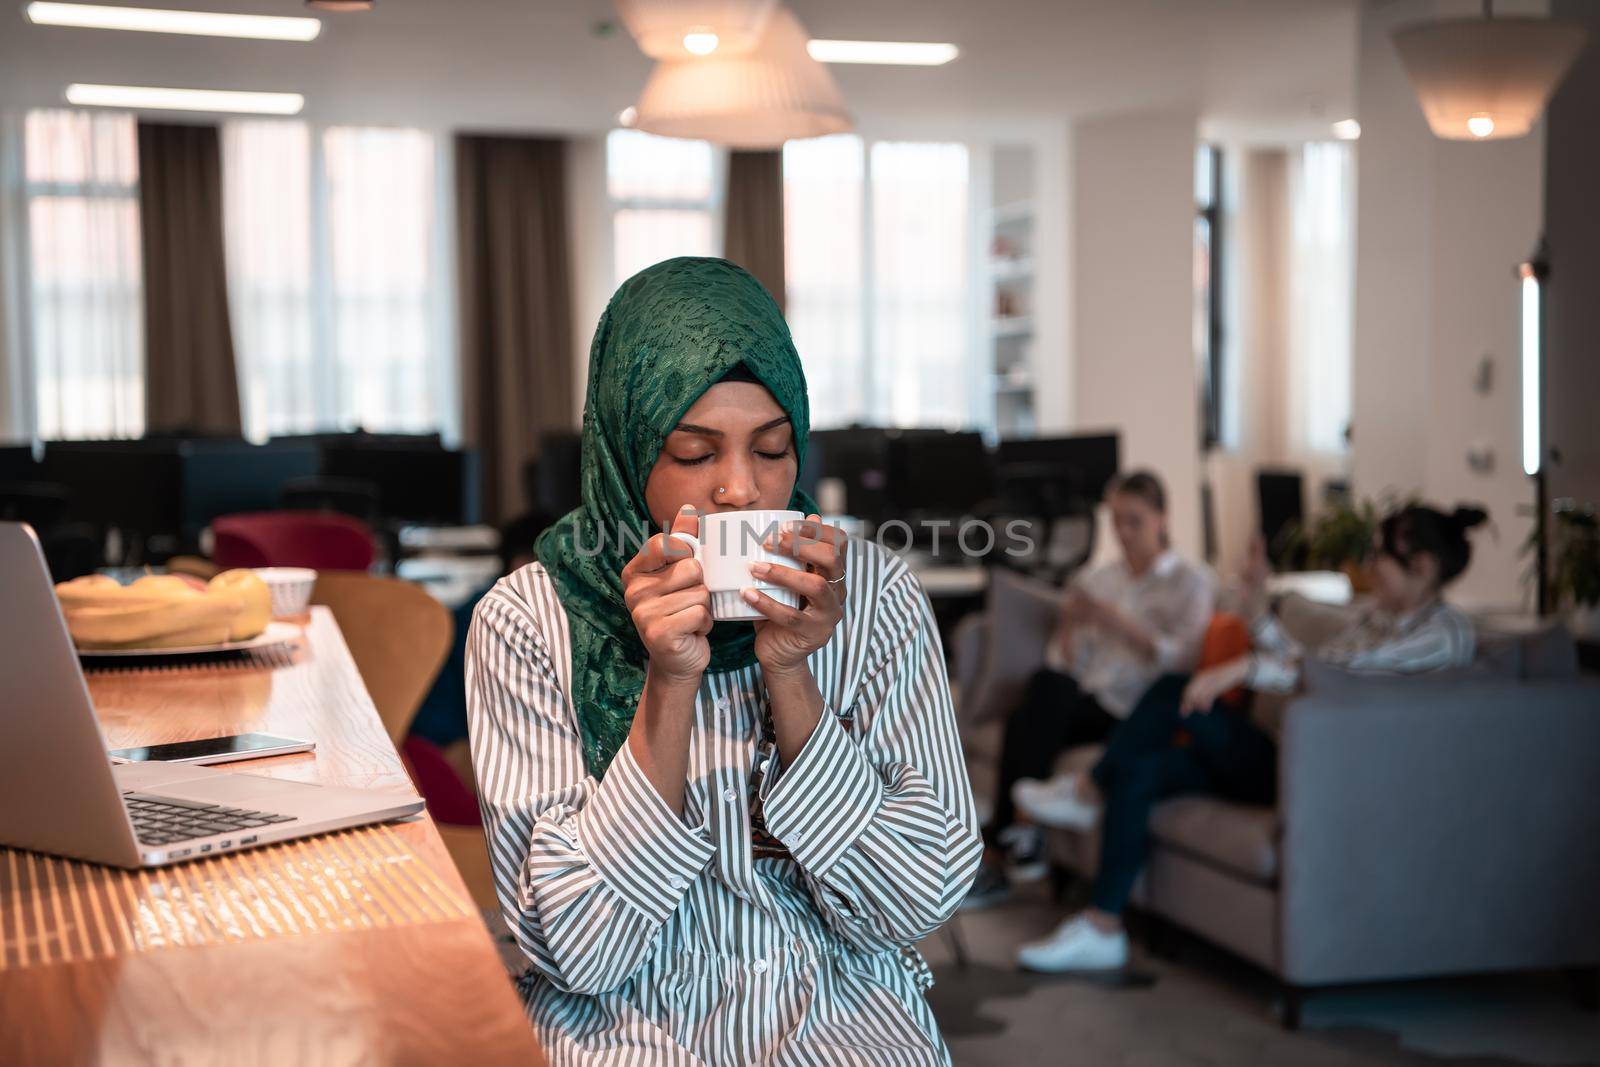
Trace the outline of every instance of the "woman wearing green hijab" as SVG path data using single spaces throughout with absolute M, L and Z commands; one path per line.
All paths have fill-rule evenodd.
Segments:
M 898 558 L 823 524 L 796 483 L 810 418 L 799 358 L 777 306 L 750 274 L 720 259 L 667 260 L 623 283 L 599 322 L 591 350 L 583 433 L 582 504 L 539 538 L 539 561 L 504 578 L 478 605 L 468 642 L 468 701 L 474 759 L 502 914 L 530 963 L 520 985 L 551 1064 L 940 1064 L 950 1059 L 923 995 L 932 979 L 913 945 L 949 918 L 969 887 L 981 850 L 936 629 L 922 589 Z M 798 509 L 809 518 L 774 544 L 804 569 L 752 567 L 755 577 L 797 593 L 799 609 L 746 590 L 763 621 L 713 624 L 700 567 L 665 530 L 698 535 L 700 515 L 759 509 Z

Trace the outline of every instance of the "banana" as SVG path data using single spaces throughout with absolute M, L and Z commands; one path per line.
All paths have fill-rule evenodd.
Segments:
M 262 632 L 269 607 L 264 612 L 259 600 L 267 592 L 261 580 L 251 573 L 260 590 L 239 579 L 201 590 L 180 580 L 156 581 L 164 576 L 151 576 L 124 587 L 106 576 L 89 576 L 62 583 L 55 588 L 75 644 L 87 649 L 180 647 L 246 639 Z
M 251 639 L 263 632 L 272 616 L 271 595 L 268 585 L 253 570 L 238 568 L 221 572 L 211 579 L 207 589 L 209 593 L 236 597 L 240 604 L 240 610 L 231 623 L 229 640 Z

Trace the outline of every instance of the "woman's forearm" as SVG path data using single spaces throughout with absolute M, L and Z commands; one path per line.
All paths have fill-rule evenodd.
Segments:
M 688 766 L 689 740 L 693 726 L 695 701 L 699 686 L 698 680 L 662 676 L 647 670 L 645 685 L 628 739 L 631 753 L 645 775 L 670 809 L 679 816 L 683 814 Z
M 811 736 L 822 714 L 823 700 L 818 685 L 808 665 L 802 664 L 797 668 L 781 671 L 763 669 L 763 673 L 772 707 L 772 716 L 780 758 L 785 766 L 792 765 Z
M 1141 657 L 1152 660 L 1156 658 L 1158 650 L 1154 640 L 1144 627 L 1126 615 L 1113 605 L 1102 602 L 1101 609 L 1101 622 L 1125 643 L 1132 647 Z

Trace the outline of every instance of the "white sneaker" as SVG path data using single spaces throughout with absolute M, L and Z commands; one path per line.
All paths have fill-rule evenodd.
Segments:
M 1058 776 L 1047 781 L 1022 779 L 1013 786 L 1012 796 L 1017 808 L 1038 824 L 1050 827 L 1089 831 L 1098 823 L 1101 806 L 1083 801 L 1077 792 L 1079 775 L 1074 773 Z
M 1129 949 L 1126 932 L 1105 933 L 1095 928 L 1085 915 L 1081 914 L 1063 921 L 1048 937 L 1024 945 L 1018 950 L 1017 959 L 1020 966 L 1031 971 L 1050 973 L 1085 971 L 1118 970 L 1127 966 Z

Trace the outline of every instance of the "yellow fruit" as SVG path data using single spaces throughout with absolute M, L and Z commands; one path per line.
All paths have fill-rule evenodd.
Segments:
M 104 576 L 92 576 L 62 583 L 55 588 L 72 637 L 78 646 L 86 649 L 179 647 L 211 644 L 257 636 L 270 618 L 270 595 L 264 583 L 248 570 L 213 587 L 196 589 L 182 576 L 148 575 L 125 587 Z
M 208 584 L 208 595 L 232 596 L 239 601 L 239 609 L 230 626 L 229 640 L 246 640 L 257 636 L 264 631 L 272 616 L 271 596 L 268 585 L 250 569 L 233 569 L 219 573 Z
M 181 598 L 140 596 L 130 588 L 107 595 L 97 603 L 63 604 L 68 626 L 76 644 L 85 648 L 137 647 L 167 647 L 191 644 L 217 643 L 227 639 L 232 620 L 238 611 L 238 603 L 231 597 L 196 595 Z M 203 635 L 205 640 L 195 640 L 196 635 Z
M 147 575 L 136 580 L 127 587 L 131 591 L 138 594 L 175 599 L 187 598 L 199 595 L 200 591 L 179 575 Z

